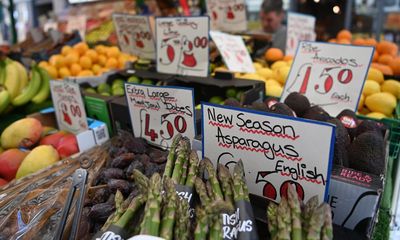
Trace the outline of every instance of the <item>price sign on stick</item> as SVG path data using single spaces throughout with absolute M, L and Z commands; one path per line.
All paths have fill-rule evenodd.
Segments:
M 210 31 L 210 34 L 220 53 L 225 63 L 230 71 L 237 72 L 243 72 L 254 73 L 255 71 L 252 60 L 244 43 L 242 37 L 223 33 L 221 32 Z
M 54 104 L 55 111 L 58 125 L 61 130 L 65 130 L 77 134 L 88 129 L 87 119 L 85 110 L 81 94 L 79 85 L 75 83 L 64 80 L 65 81 L 57 81 L 53 80 L 50 82 L 51 90 L 52 100 Z
M 73 16 L 69 18 L 68 19 L 66 30 L 66 32 L 70 33 L 74 31 L 74 30 L 78 30 L 82 39 L 84 39 L 86 30 L 87 17 L 84 15 L 80 15 L 78 16 Z
M 151 144 L 159 146 L 163 148 L 169 148 L 175 135 L 179 133 L 191 139 L 195 137 L 194 97 L 193 89 L 177 87 L 159 87 L 136 84 L 132 84 L 126 83 L 125 89 L 133 130 L 135 137 L 140 137 L 145 139 Z
M 298 45 L 298 42 L 302 40 L 309 41 L 315 41 L 316 36 L 315 31 L 315 17 L 310 15 L 301 14 L 289 12 L 288 15 L 287 31 L 286 46 L 286 55 L 294 56 Z
M 132 54 L 139 56 L 140 58 L 149 59 L 155 59 L 156 52 L 155 49 L 155 44 L 151 28 L 150 27 L 150 21 L 148 16 L 126 15 L 126 20 L 128 24 L 128 28 L 130 33 L 131 39 Z
M 115 13 L 111 16 L 113 17 L 113 22 L 115 27 L 115 31 L 117 35 L 118 41 L 121 51 L 125 53 L 130 54 L 133 52 L 132 48 L 131 37 L 130 33 L 128 29 L 129 29 L 126 17 L 126 14 Z
M 219 30 L 229 32 L 240 32 L 248 30 L 247 29 L 246 5 L 245 0 L 207 0 L 206 2 L 207 6 L 207 10 L 211 20 L 211 28 L 214 30 Z
M 209 52 L 209 41 L 208 37 L 209 31 L 209 17 L 179 17 L 177 18 L 156 18 L 156 43 L 157 55 L 156 59 L 158 72 L 194 76 L 208 76 Z
M 202 104 L 203 144 L 203 157 L 208 157 L 215 164 L 219 163 L 225 165 L 231 170 L 236 162 L 241 159 L 244 164 L 246 180 L 251 193 L 264 196 L 278 203 L 285 194 L 289 184 L 293 184 L 302 200 L 306 201 L 316 194 L 320 201 L 327 200 L 335 137 L 335 126 L 331 124 L 291 117 L 246 110 L 239 108 L 222 107 L 217 105 Z M 319 147 L 314 147 L 317 142 Z
M 291 92 L 299 92 L 307 96 L 311 103 L 323 107 L 330 115 L 335 116 L 340 113 L 343 109 L 351 109 L 356 111 L 359 99 L 374 51 L 374 47 L 345 45 L 325 43 L 300 41 L 298 48 L 289 74 L 281 97 L 282 103 Z

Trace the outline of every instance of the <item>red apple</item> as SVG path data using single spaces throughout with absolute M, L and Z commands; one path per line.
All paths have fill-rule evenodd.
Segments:
M 9 183 L 5 180 L 1 178 L 0 179 L 0 186 L 2 186 L 7 184 Z
M 55 148 L 57 148 L 61 139 L 65 136 L 68 135 L 67 133 L 63 131 L 59 131 L 59 132 L 52 134 L 46 136 L 41 139 L 39 144 L 42 145 L 51 145 Z
M 61 138 L 61 139 L 58 145 L 57 150 L 61 158 L 64 158 L 72 155 L 79 152 L 78 144 L 77 143 L 76 136 L 72 134 L 68 134 Z
M 0 177 L 4 178 L 6 181 L 10 181 L 15 178 L 16 173 L 20 165 L 26 156 L 29 152 L 22 151 L 18 149 L 14 148 L 16 149 L 11 149 L 7 150 L 0 155 Z

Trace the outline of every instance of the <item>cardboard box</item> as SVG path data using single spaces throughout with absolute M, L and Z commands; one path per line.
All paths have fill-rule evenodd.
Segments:
M 106 124 L 100 121 L 94 119 L 88 118 L 88 123 L 89 129 L 80 133 L 76 135 L 77 140 L 80 153 L 83 152 L 97 145 L 100 145 L 105 142 L 109 139 L 109 135 L 108 130 Z M 48 108 L 36 113 L 28 115 L 27 117 L 38 119 L 44 126 L 48 126 L 58 128 L 55 113 L 53 108 Z
M 332 209 L 333 223 L 351 230 L 353 230 L 369 238 L 372 234 L 375 224 L 380 201 L 383 189 L 383 179 L 379 176 L 369 174 L 351 169 L 338 166 L 334 166 L 332 172 L 330 185 L 328 202 Z
M 111 118 L 111 113 L 109 107 L 110 102 L 117 97 L 111 96 L 104 96 L 99 94 L 87 93 L 83 93 L 83 98 L 86 110 L 87 116 L 93 119 L 95 119 L 99 120 L 107 125 L 108 131 L 111 135 L 114 133 L 113 128 L 113 126 Z

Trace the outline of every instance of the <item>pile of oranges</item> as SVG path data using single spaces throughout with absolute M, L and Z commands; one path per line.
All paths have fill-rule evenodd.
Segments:
M 400 75 L 400 58 L 398 55 L 398 47 L 395 43 L 388 41 L 382 41 L 378 42 L 372 38 L 352 38 L 352 33 L 347 30 L 342 30 L 337 33 L 336 39 L 330 39 L 329 42 L 344 44 L 348 44 L 368 46 L 374 46 L 375 50 L 373 58 L 371 67 L 378 69 L 385 75 L 391 76 L 396 75 Z
M 136 57 L 120 52 L 119 48 L 115 46 L 110 47 L 102 45 L 98 45 L 91 49 L 89 47 L 85 42 L 80 42 L 71 47 L 67 45 L 62 47 L 61 52 L 62 53 L 51 56 L 48 62 L 44 61 L 40 62 L 39 65 L 46 70 L 53 79 L 61 79 L 72 76 L 79 77 L 96 76 L 113 69 L 123 69 L 127 61 L 132 61 L 136 60 Z

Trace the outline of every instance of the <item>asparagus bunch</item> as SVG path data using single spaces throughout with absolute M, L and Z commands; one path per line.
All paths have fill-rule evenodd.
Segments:
M 161 193 L 162 188 L 161 177 L 157 172 L 149 179 L 149 186 L 143 221 L 142 221 L 140 229 L 141 229 L 140 234 L 150 235 L 155 236 L 159 236 L 160 216 L 160 210 L 161 202 L 162 198 Z
M 289 185 L 287 197 L 283 197 L 280 204 L 270 203 L 267 210 L 268 229 L 272 240 L 329 240 L 333 239 L 332 227 L 331 210 L 329 205 L 325 203 L 319 205 L 317 196 L 310 198 L 303 208 L 296 191 L 292 185 Z

